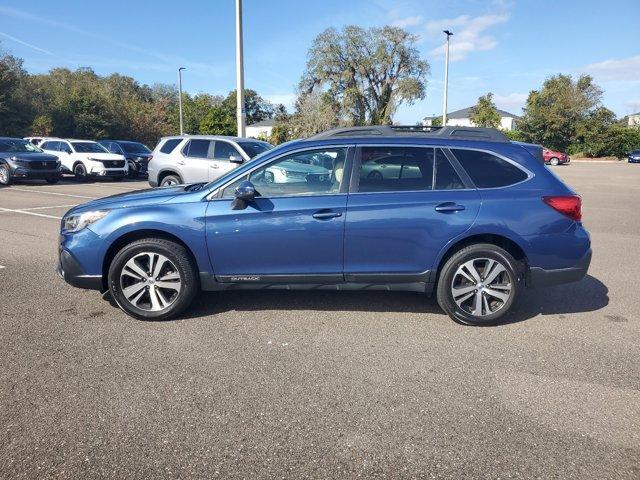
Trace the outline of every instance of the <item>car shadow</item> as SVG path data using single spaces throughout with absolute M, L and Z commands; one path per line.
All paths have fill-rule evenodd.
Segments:
M 320 311 L 372 312 L 416 313 L 445 315 L 436 302 L 435 294 L 430 297 L 410 292 L 366 291 L 289 290 L 242 290 L 219 292 L 203 292 L 197 297 L 192 306 L 181 318 L 185 320 L 232 311 L 258 311 L 279 310 L 302 311 L 307 310 Z M 524 290 L 520 298 L 519 304 L 512 314 L 503 320 L 502 324 L 516 323 L 528 320 L 539 315 L 560 315 L 595 311 L 604 307 L 609 303 L 608 288 L 595 277 L 588 276 L 579 282 L 553 287 Z

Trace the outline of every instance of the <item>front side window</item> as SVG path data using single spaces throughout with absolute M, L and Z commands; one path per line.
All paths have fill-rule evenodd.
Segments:
M 10 139 L 0 139 L 0 152 L 14 152 L 19 153 L 38 152 L 42 152 L 42 150 L 28 141 L 24 140 Z
M 507 161 L 487 152 L 473 150 L 455 149 L 450 149 L 458 160 L 478 189 L 479 188 L 491 188 L 502 187 L 518 183 L 526 179 L 527 175 L 524 171 Z
M 120 150 L 124 150 L 124 152 L 131 154 L 146 154 L 151 153 L 151 150 L 143 144 L 136 142 L 123 142 L 120 144 L 113 143 Z
M 312 195 L 339 193 L 342 185 L 347 148 L 329 148 L 295 153 L 281 158 L 257 169 L 249 175 L 249 179 L 254 185 L 260 196 L 265 197 Z M 224 189 L 222 197 L 229 197 L 233 196 L 234 187 L 247 177 L 243 178 Z
M 211 140 L 203 139 L 193 139 L 188 142 L 187 146 L 183 150 L 186 157 L 195 158 L 214 158 L 210 155 L 210 151 L 213 146 L 213 142 Z
M 359 176 L 359 192 L 382 192 L 431 190 L 433 181 L 434 148 L 408 147 L 362 147 L 361 152 L 361 162 Z
M 238 159 L 242 158 L 240 154 L 234 146 L 227 142 L 219 140 L 215 142 L 214 158 L 217 160 L 224 160 L 228 161 L 231 157 L 235 157 Z

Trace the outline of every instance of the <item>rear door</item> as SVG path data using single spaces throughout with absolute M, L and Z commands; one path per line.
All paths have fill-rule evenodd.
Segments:
M 209 182 L 209 171 L 212 163 L 213 151 L 215 143 L 213 140 L 193 138 L 188 141 L 181 151 L 177 161 L 177 167 L 184 183 Z
M 362 282 L 427 282 L 438 254 L 448 241 L 467 230 L 475 220 L 480 206 L 480 197 L 463 172 L 457 170 L 440 148 L 421 146 L 412 147 L 389 146 L 364 146 L 357 149 L 345 226 L 345 277 L 347 281 Z

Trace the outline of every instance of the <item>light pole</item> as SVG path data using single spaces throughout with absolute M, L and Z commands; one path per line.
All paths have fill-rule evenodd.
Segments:
M 180 131 L 180 135 L 184 135 L 183 126 L 183 120 L 182 97 L 182 76 L 181 74 L 182 70 L 185 70 L 185 67 L 182 67 L 178 68 L 178 78 L 179 100 L 179 115 Z
M 448 95 L 448 76 L 449 54 L 449 38 L 454 34 L 448 30 L 445 30 L 442 32 L 446 34 L 445 66 L 444 89 L 443 115 L 442 118 L 442 126 L 446 126 L 447 121 Z
M 244 103 L 244 83 L 243 60 L 243 43 L 242 20 L 242 0 L 236 0 L 236 63 L 237 97 L 237 137 L 245 137 L 245 123 L 246 115 Z

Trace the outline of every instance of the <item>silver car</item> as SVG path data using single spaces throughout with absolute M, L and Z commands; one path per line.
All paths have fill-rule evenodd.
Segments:
M 269 143 L 253 139 L 223 136 L 199 135 L 163 137 L 152 153 L 152 158 L 148 165 L 148 182 L 153 187 L 190 183 L 209 182 L 214 180 L 245 162 L 273 147 Z

